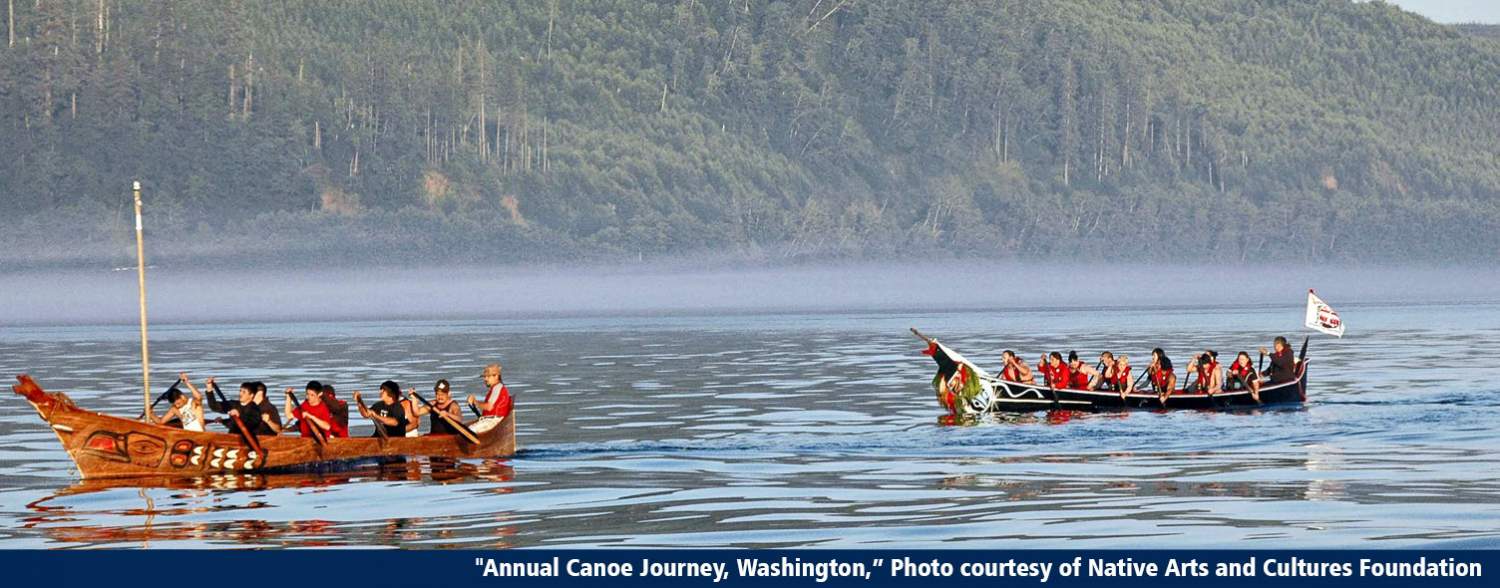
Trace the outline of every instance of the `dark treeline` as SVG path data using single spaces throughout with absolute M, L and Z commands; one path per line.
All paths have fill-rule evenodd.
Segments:
M 1065 1 L 625 0 L 486 2 L 175 0 L 7 0 L 0 54 L 0 209 L 11 221 L 1 241 L 7 259 L 55 264 L 125 256 L 129 237 L 127 186 L 135 176 L 147 180 L 157 255 L 518 261 L 713 252 L 778 257 L 865 257 L 938 252 L 986 257 L 1139 256 L 1161 260 L 1398 259 L 1492 260 L 1500 246 L 1500 44 L 1377 2 L 1200 0 Z

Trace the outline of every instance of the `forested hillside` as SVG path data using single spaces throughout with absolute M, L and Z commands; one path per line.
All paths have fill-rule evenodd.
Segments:
M 1500 238 L 1500 45 L 1377 2 L 1337 0 L 1104 0 L 932 2 L 921 0 L 611 0 L 491 2 L 176 0 L 6 0 L 5 42 L 0 51 L 0 212 L 8 217 L 0 262 L 47 264 L 129 259 L 128 180 L 145 180 L 156 259 L 516 261 L 633 258 L 708 252 L 763 259 L 910 255 L 1230 262 L 1273 260 L 1494 260 Z

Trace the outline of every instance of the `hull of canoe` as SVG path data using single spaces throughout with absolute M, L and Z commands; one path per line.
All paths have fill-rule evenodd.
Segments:
M 1270 405 L 1298 404 L 1304 402 L 1308 376 L 1304 365 L 1300 380 L 1262 387 L 1258 403 L 1247 390 L 1233 390 L 1210 395 L 1204 393 L 1179 390 L 1167 397 L 1164 404 L 1157 394 L 1149 391 L 1132 393 L 1123 398 L 1116 392 L 1063 389 L 1055 390 L 1034 385 L 993 379 L 984 382 L 990 393 L 989 412 L 1025 412 L 1060 409 L 1083 410 L 1170 409 L 1207 410 L 1260 407 Z
M 399 457 L 485 458 L 509 457 L 516 451 L 514 414 L 478 432 L 479 444 L 472 443 L 463 437 L 444 435 L 414 437 L 329 439 L 326 444 L 294 435 L 256 438 L 258 449 L 236 434 L 188 431 L 101 414 L 79 408 L 62 392 L 45 392 L 25 375 L 13 389 L 33 406 L 57 436 L 85 479 L 145 476 L 196 476 L 249 473 L 293 469 L 324 463 Z

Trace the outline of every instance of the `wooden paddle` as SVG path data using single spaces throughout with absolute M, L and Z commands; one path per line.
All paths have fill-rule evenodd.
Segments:
M 1296 368 L 1296 373 L 1299 396 L 1302 400 L 1306 401 L 1306 393 L 1304 384 L 1305 366 L 1305 359 L 1308 348 L 1308 344 L 1310 340 L 1310 336 L 1305 336 L 1298 358 Z
M 230 414 L 229 416 L 235 424 L 237 431 L 242 439 L 259 455 L 264 454 L 256 436 L 244 423 L 237 414 Z
M 477 445 L 481 443 L 477 435 L 470 429 L 460 421 L 443 411 L 437 408 L 416 392 L 409 392 L 408 395 L 416 399 L 429 409 L 430 412 L 436 416 L 441 418 L 456 429 L 463 436 L 471 442 Z
M 1243 375 L 1237 374 L 1232 374 L 1232 378 L 1239 383 L 1240 386 L 1247 391 L 1250 391 L 1253 399 L 1257 404 L 1261 404 L 1259 397 L 1258 391 L 1254 389 L 1244 377 Z
M 468 403 L 467 405 L 471 410 L 476 418 L 482 418 L 483 416 L 482 412 L 480 411 L 474 403 Z
M 1137 377 L 1134 381 L 1131 387 L 1133 389 L 1138 389 L 1140 384 L 1141 380 L 1147 376 L 1149 372 L 1149 365 L 1148 369 L 1144 369 Z
M 366 414 L 374 425 L 378 436 L 381 440 L 382 448 L 389 439 L 389 436 L 385 429 L 385 425 L 376 419 L 374 413 L 370 411 L 357 391 L 354 394 L 354 398 L 362 414 Z
M 172 390 L 179 390 L 178 385 L 183 381 L 179 378 L 166 390 L 155 399 L 149 406 L 154 410 L 163 400 L 165 400 Z M 142 411 L 136 420 L 145 420 L 146 416 L 146 411 Z
M 292 389 L 288 389 L 284 392 L 292 400 L 295 410 L 303 415 L 298 421 L 305 421 L 308 425 L 313 434 L 312 437 L 320 447 L 327 443 L 327 433 L 313 421 L 308 419 L 302 404 Z
M 210 382 L 210 387 L 212 391 L 218 398 L 221 405 L 227 405 L 229 402 L 226 396 L 223 394 L 216 381 Z

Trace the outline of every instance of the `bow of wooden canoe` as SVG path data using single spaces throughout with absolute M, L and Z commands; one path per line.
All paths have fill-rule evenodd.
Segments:
M 195 476 L 230 473 L 250 473 L 302 467 L 321 463 L 392 457 L 497 458 L 512 456 L 516 450 L 514 413 L 503 419 L 481 419 L 467 423 L 478 435 L 480 443 L 475 444 L 460 436 L 438 435 L 384 439 L 373 438 L 338 438 L 321 445 L 312 439 L 286 435 L 260 438 L 258 452 L 236 434 L 188 431 L 82 410 L 65 393 L 44 391 L 31 377 L 22 374 L 13 390 L 28 401 L 53 430 L 85 479 L 145 476 Z

